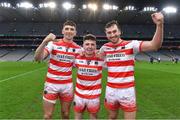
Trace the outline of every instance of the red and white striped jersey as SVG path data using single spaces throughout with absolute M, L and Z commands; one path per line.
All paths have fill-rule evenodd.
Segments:
M 70 83 L 72 82 L 72 68 L 75 57 L 81 51 L 81 47 L 74 42 L 70 43 L 64 42 L 63 39 L 61 39 L 57 42 L 49 42 L 49 43 L 45 48 L 45 49 L 50 55 L 49 65 L 46 80 L 46 82 L 57 84 L 61 84 Z
M 75 60 L 75 65 L 77 68 L 77 78 L 75 92 L 76 95 L 82 98 L 91 99 L 99 97 L 101 94 L 101 83 L 102 73 L 102 69 L 104 62 L 103 60 L 96 57 L 95 56 L 93 57 L 77 56 Z
M 105 60 L 108 70 L 108 79 L 107 86 L 114 88 L 126 88 L 134 86 L 134 64 L 135 54 L 141 51 L 141 49 L 142 41 L 133 40 L 131 41 L 125 41 L 123 40 L 122 42 L 116 45 L 114 45 L 110 42 L 105 44 L 101 47 L 100 52 L 103 52 L 105 56 Z

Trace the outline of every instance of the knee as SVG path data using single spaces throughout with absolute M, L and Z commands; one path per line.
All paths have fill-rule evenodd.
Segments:
M 62 111 L 62 118 L 65 119 L 69 119 L 69 112 L 67 111 Z
M 45 115 L 44 113 L 44 118 L 45 120 L 50 119 L 52 118 L 52 114 L 50 113 L 46 113 Z
M 113 119 L 117 119 L 117 114 L 110 114 L 109 113 L 108 118 L 112 120 Z
M 90 119 L 97 119 L 97 114 L 95 113 L 90 113 Z
M 117 119 L 117 116 L 113 115 L 109 115 L 109 119 L 112 120 L 113 119 Z

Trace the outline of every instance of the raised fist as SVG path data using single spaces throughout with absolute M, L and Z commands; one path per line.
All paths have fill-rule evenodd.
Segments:
M 48 42 L 47 43 L 51 41 L 57 42 L 56 41 L 58 40 L 54 38 L 56 38 L 56 36 L 52 33 L 51 33 L 47 36 L 46 37 L 44 40 L 44 42 Z
M 158 13 L 153 13 L 151 16 L 154 23 L 157 25 L 163 24 L 164 20 L 164 17 L 162 13 L 160 12 L 156 12 Z

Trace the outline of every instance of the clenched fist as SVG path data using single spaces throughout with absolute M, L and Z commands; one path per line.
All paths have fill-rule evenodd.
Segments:
M 56 36 L 52 33 L 51 33 L 47 36 L 46 37 L 43 42 L 49 43 L 48 42 L 52 41 L 56 42 L 58 40 L 54 38 L 56 38 Z
M 151 16 L 153 21 L 156 25 L 160 25 L 164 23 L 164 17 L 162 13 L 160 12 L 156 12 L 158 13 L 153 13 Z

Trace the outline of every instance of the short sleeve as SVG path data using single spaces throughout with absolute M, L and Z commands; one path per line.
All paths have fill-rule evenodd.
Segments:
M 132 41 L 132 45 L 134 53 L 134 54 L 138 54 L 136 53 L 141 52 L 141 47 L 142 41 L 134 40 Z
M 104 53 L 104 46 L 102 46 L 99 50 L 100 53 Z
M 45 49 L 48 53 L 52 53 L 51 52 L 53 48 L 53 42 L 49 42 L 45 48 Z

